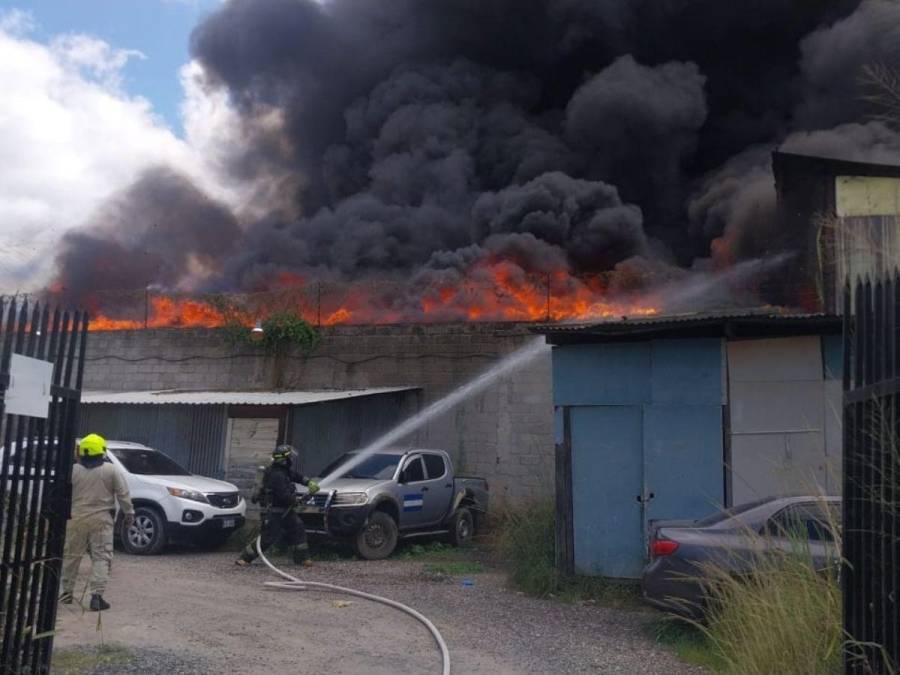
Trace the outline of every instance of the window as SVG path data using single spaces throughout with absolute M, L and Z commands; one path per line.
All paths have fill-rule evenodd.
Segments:
M 192 474 L 162 452 L 151 450 L 132 448 L 114 448 L 110 450 L 122 464 L 129 473 L 140 475 L 156 475 L 179 476 L 191 475 Z
M 425 480 L 424 470 L 421 457 L 417 456 L 416 457 L 408 461 L 403 471 L 402 477 L 404 483 L 411 483 Z
M 373 454 L 360 461 L 342 474 L 341 478 L 362 479 L 389 479 L 393 478 L 399 459 L 398 455 L 384 454 Z M 320 472 L 320 476 L 328 476 L 333 472 L 355 459 L 358 453 L 346 453 L 330 464 Z
M 426 468 L 429 479 L 433 480 L 441 478 L 445 473 L 445 463 L 442 456 L 430 454 L 425 454 L 424 459 Z
M 784 509 L 771 518 L 767 527 L 768 534 L 775 536 L 802 539 L 810 541 L 834 541 L 833 529 L 840 526 L 840 514 L 836 505 L 829 504 L 826 511 L 822 504 L 807 503 L 794 505 Z

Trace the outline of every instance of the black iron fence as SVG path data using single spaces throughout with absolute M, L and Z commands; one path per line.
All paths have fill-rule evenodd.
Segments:
M 87 331 L 87 316 L 80 312 L 50 311 L 47 307 L 6 299 L 0 305 L 0 433 L 2 440 L 0 463 L 0 638 L 0 673 L 49 673 L 61 564 L 70 500 L 68 479 L 72 463 Z M 30 379 L 20 367 L 39 364 L 13 359 L 14 354 L 52 363 L 50 388 L 38 391 L 49 396 L 49 403 L 41 396 L 46 412 L 23 406 L 21 388 Z
M 900 662 L 900 642 L 898 612 L 900 585 L 900 537 L 898 511 L 900 494 L 900 334 L 900 277 L 876 282 L 860 282 L 853 289 L 846 287 L 844 302 L 845 329 L 844 342 L 844 421 L 843 540 L 845 563 L 843 573 L 844 623 L 848 638 L 846 674 L 895 673 Z

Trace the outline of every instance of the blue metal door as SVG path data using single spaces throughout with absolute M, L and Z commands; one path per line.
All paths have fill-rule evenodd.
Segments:
M 647 521 L 670 519 L 697 519 L 712 513 L 724 504 L 723 442 L 722 431 L 722 406 L 672 405 L 652 405 L 645 407 L 643 418 L 644 444 L 644 489 L 645 517 Z
M 642 406 L 577 406 L 570 409 L 571 428 L 574 560 L 576 573 L 636 579 L 640 574 L 644 563 L 641 505 L 637 498 L 642 488 Z

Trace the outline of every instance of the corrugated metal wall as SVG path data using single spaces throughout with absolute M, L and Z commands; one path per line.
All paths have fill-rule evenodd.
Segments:
M 79 434 L 98 433 L 109 439 L 142 443 L 163 451 L 191 471 L 201 475 L 219 478 L 224 477 L 224 450 L 227 420 L 227 410 L 225 405 L 81 405 Z
M 301 450 L 304 474 L 315 475 L 331 461 L 347 451 L 360 448 L 418 410 L 419 394 L 417 390 L 390 393 L 295 407 L 291 412 L 289 440 Z

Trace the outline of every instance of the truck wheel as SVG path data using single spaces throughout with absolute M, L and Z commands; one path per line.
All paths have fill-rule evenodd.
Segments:
M 455 511 L 450 520 L 450 535 L 449 533 L 450 542 L 455 546 L 461 546 L 469 543 L 472 539 L 475 533 L 474 520 L 472 513 L 468 508 L 462 507 Z
M 123 528 L 121 537 L 124 550 L 130 554 L 141 555 L 155 555 L 161 552 L 166 542 L 165 524 L 163 519 L 156 510 L 148 507 L 141 506 L 135 509 L 135 521 L 131 528 Z
M 387 558 L 395 550 L 398 539 L 398 525 L 389 514 L 382 511 L 374 511 L 356 537 L 356 550 L 361 557 L 368 560 L 377 560 Z

